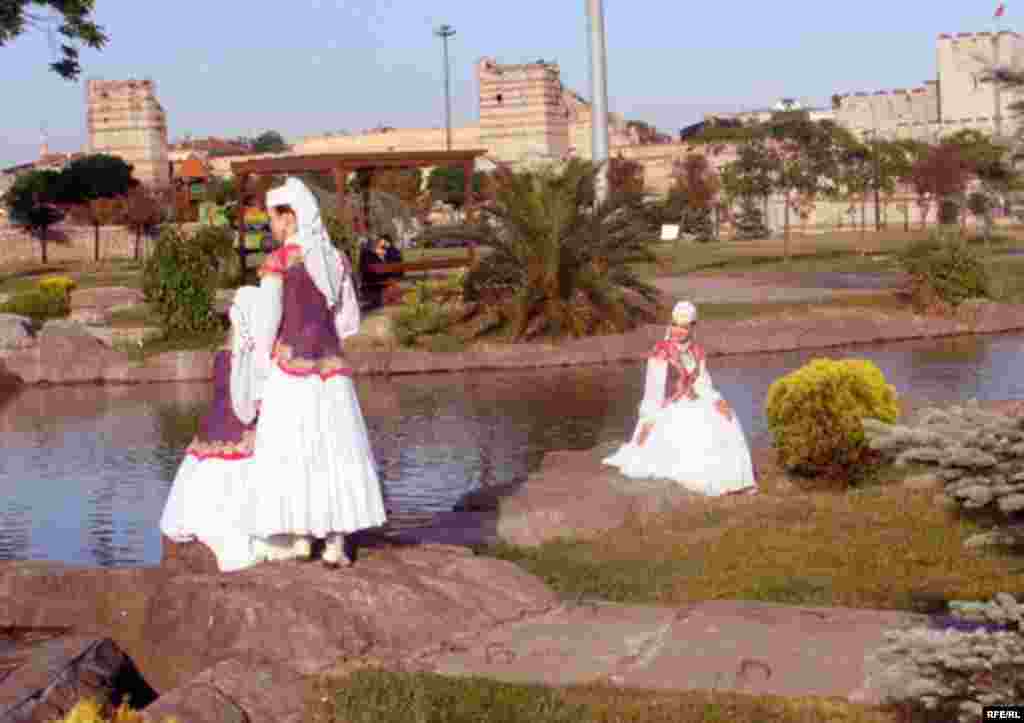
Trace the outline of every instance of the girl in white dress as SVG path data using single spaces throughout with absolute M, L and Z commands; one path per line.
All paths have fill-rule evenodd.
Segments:
M 259 392 L 252 330 L 258 310 L 258 288 L 239 287 L 229 313 L 232 324 L 231 349 L 218 351 L 214 364 L 214 397 L 176 475 L 160 521 L 161 532 L 175 542 L 202 541 L 214 554 L 221 572 L 245 568 L 263 559 L 240 524 L 239 515 L 245 489 L 246 477 L 252 466 Z
M 673 310 L 672 321 L 664 340 L 657 344 L 647 363 L 645 390 L 639 411 L 639 421 L 632 440 L 602 462 L 619 468 L 623 475 L 632 478 L 658 478 L 674 480 L 688 489 L 710 496 L 741 492 L 756 492 L 756 481 L 750 453 L 742 428 L 733 410 L 715 389 L 706 365 L 704 350 L 691 339 L 698 312 L 691 302 L 678 302 Z
M 310 557 L 313 537 L 327 540 L 322 560 L 331 567 L 351 562 L 345 548 L 345 534 L 386 523 L 381 487 L 350 369 L 343 356 L 341 340 L 359 331 L 360 315 L 347 258 L 336 250 L 325 232 L 316 198 L 302 182 L 290 176 L 284 185 L 269 192 L 266 200 L 275 239 L 284 243 L 260 268 L 264 309 L 263 324 L 256 334 L 257 353 L 264 366 L 261 415 L 256 429 L 255 454 L 257 461 L 248 480 L 249 495 L 243 514 L 245 529 L 255 537 L 265 538 L 271 559 Z

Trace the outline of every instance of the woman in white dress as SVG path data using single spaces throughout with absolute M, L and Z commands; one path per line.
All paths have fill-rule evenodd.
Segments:
M 750 453 L 742 427 L 734 412 L 714 387 L 706 365 L 704 351 L 692 338 L 698 312 L 691 302 L 682 301 L 673 308 L 672 322 L 663 341 L 657 344 L 647 363 L 645 390 L 639 411 L 639 420 L 633 438 L 602 463 L 620 468 L 622 475 L 632 478 L 660 478 L 673 480 L 690 490 L 710 496 L 741 492 L 756 493 L 756 480 Z
M 221 571 L 232 571 L 247 567 L 261 560 L 240 522 L 239 515 L 245 492 L 246 477 L 252 466 L 259 392 L 252 331 L 258 310 L 259 289 L 250 286 L 238 288 L 229 313 L 232 324 L 230 349 L 217 352 L 214 363 L 214 397 L 176 475 L 160 521 L 161 532 L 175 542 L 200 541 L 212 550 Z
M 274 238 L 284 244 L 259 269 L 264 306 L 263 325 L 256 333 L 257 354 L 265 364 L 260 418 L 256 429 L 255 464 L 248 481 L 249 497 L 242 516 L 247 531 L 267 546 L 268 559 L 310 558 L 313 537 L 327 540 L 322 561 L 330 567 L 352 563 L 345 548 L 345 534 L 385 524 L 386 516 L 375 462 L 350 370 L 343 356 L 341 340 L 359 331 L 360 316 L 348 260 L 334 248 L 324 229 L 317 200 L 301 181 L 290 176 L 284 185 L 268 192 L 266 200 Z

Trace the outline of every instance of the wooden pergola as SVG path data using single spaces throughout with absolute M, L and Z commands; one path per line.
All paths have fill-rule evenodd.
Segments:
M 455 151 L 352 153 L 324 154 L 287 156 L 234 162 L 230 165 L 237 182 L 239 200 L 244 199 L 245 187 L 250 176 L 291 174 L 308 172 L 331 173 L 335 182 L 339 208 L 343 206 L 347 177 L 353 172 L 386 168 L 413 168 L 463 166 L 465 181 L 465 207 L 470 208 L 473 204 L 472 181 L 476 159 L 488 153 L 483 149 Z M 240 232 L 244 232 L 244 223 L 240 216 Z M 358 223 L 364 222 L 361 208 Z

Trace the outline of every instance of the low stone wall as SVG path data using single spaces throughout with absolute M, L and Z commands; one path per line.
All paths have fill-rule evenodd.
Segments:
M 737 321 L 703 321 L 701 339 L 709 356 L 790 351 L 962 335 L 985 334 L 1024 330 L 1024 306 L 987 303 L 971 307 L 958 319 L 844 309 L 800 316 L 782 315 Z M 150 359 L 145 365 L 134 362 L 126 355 L 103 344 L 84 327 L 69 321 L 49 322 L 38 335 L 7 346 L 0 344 L 0 377 L 14 375 L 26 384 L 131 383 L 166 381 L 196 381 L 212 379 L 213 351 L 168 352 Z M 346 355 L 356 375 L 382 375 L 590 365 L 643 360 L 665 331 L 661 325 L 649 325 L 629 333 L 576 340 L 559 345 L 521 344 L 491 350 L 442 353 L 400 349 L 349 350 Z
M 47 252 L 48 262 L 75 261 L 92 261 L 94 257 L 94 228 L 59 223 L 49 230 Z M 41 242 L 22 229 L 6 224 L 0 224 L 0 265 L 41 261 Z M 100 228 L 100 260 L 133 259 L 136 236 L 134 230 L 121 226 L 105 226 Z M 145 253 L 147 239 L 143 235 L 142 248 Z

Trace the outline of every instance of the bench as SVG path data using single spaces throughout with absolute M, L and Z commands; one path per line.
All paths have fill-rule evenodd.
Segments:
M 361 270 L 380 274 L 391 273 L 423 272 L 466 267 L 472 267 L 477 262 L 477 253 L 475 247 L 468 246 L 466 258 L 442 258 L 411 262 L 368 264 L 366 268 Z M 396 279 L 384 280 L 380 285 L 384 305 L 397 302 L 402 297 L 397 291 L 398 285 Z

